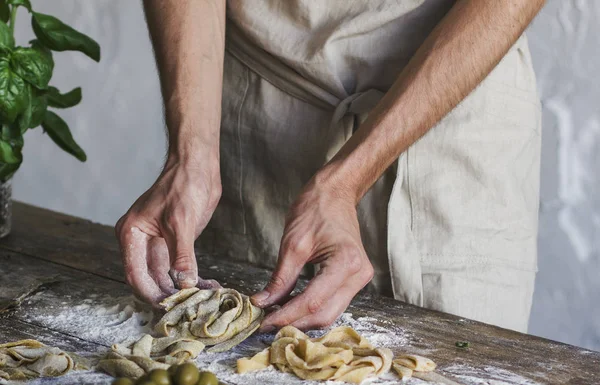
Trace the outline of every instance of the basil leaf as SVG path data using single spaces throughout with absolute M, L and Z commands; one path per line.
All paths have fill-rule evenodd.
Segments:
M 29 41 L 29 42 L 31 45 L 31 47 L 51 57 L 52 59 L 52 54 L 51 50 L 42 44 L 39 40 L 35 39 Z
M 11 164 L 4 163 L 0 163 L 0 181 L 3 183 L 7 182 L 14 174 L 17 171 L 21 164 L 21 162 L 17 163 Z
M 13 146 L 13 147 L 22 161 L 22 153 L 21 151 L 24 145 L 24 140 L 22 135 L 19 136 L 15 138 L 8 142 Z
M 33 12 L 32 23 L 33 30 L 38 40 L 47 47 L 55 51 L 64 51 L 69 50 L 80 51 L 96 61 L 100 61 L 100 47 L 97 42 L 86 35 L 81 33 L 54 17 L 49 15 Z
M 3 140 L 0 140 L 0 162 L 10 164 L 14 164 L 22 162 L 22 156 L 19 150 L 14 150 L 12 146 L 7 142 Z
M 8 0 L 8 2 L 10 5 L 17 6 L 21 6 L 25 7 L 30 13 L 32 11 L 32 7 L 30 1 L 31 0 Z
M 30 94 L 27 101 L 25 109 L 22 114 L 17 117 L 17 123 L 20 130 L 21 134 L 25 133 L 27 129 L 37 127 L 41 124 L 48 106 L 47 92 L 36 89 L 30 86 Z
M 81 161 L 86 161 L 87 157 L 83 150 L 74 140 L 67 124 L 56 114 L 51 111 L 46 111 L 42 122 L 42 126 L 54 142 L 61 148 Z
M 4 122 L 12 123 L 15 119 L 26 107 L 28 92 L 27 85 L 24 80 L 14 73 L 11 69 L 8 61 L 4 58 L 0 58 L 0 116 Z
M 27 92 L 24 111 L 17 117 L 16 124 L 18 127 L 21 134 L 25 133 L 28 128 L 31 121 L 32 113 L 32 108 L 33 90 L 31 86 L 27 85 Z
M 48 103 L 49 106 L 57 108 L 69 108 L 74 106 L 78 104 L 82 99 L 82 95 L 80 86 L 62 95 L 56 87 L 50 86 L 47 93 Z
M 42 94 L 40 95 L 34 95 L 31 105 L 31 117 L 29 123 L 28 128 L 34 128 L 39 126 L 42 122 L 46 111 L 48 106 L 48 102 L 47 95 Z
M 6 23 L 10 18 L 10 10 L 6 0 L 0 0 L 0 21 L 2 21 Z
M 4 22 L 0 20 L 0 47 L 4 50 L 9 50 L 15 47 L 15 41 L 13 35 L 10 30 L 9 26 Z
M 43 52 L 34 48 L 17 47 L 10 56 L 10 61 L 13 71 L 22 78 L 39 89 L 46 89 L 52 75 L 54 64 L 52 57 L 47 55 Z
M 4 123 L 1 128 L 0 139 L 4 141 L 9 142 L 22 136 L 20 131 L 18 125 L 12 124 L 8 124 Z

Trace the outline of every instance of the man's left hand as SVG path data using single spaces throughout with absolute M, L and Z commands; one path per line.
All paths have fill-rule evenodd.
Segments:
M 329 326 L 347 307 L 354 296 L 372 279 L 374 271 L 362 244 L 355 202 L 350 196 L 322 187 L 313 179 L 308 184 L 293 205 L 288 214 L 279 252 L 278 263 L 270 281 L 265 289 L 251 297 L 254 304 L 263 308 L 286 302 L 280 309 L 268 315 L 263 321 L 261 331 L 267 332 L 290 324 L 304 330 Z M 289 295 L 294 288 L 303 267 L 308 263 L 318 263 L 321 268 L 302 293 L 289 300 Z

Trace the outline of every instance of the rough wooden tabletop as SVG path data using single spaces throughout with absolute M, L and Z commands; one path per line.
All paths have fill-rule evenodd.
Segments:
M 0 240 L 0 303 L 30 291 L 29 296 L 16 310 L 0 314 L 0 343 L 25 338 L 31 338 L 94 358 L 104 354 L 112 343 L 101 329 L 90 325 L 87 333 L 79 333 L 75 322 L 65 318 L 65 310 L 87 311 L 93 307 L 97 298 L 109 298 L 121 313 L 131 315 L 131 308 L 119 308 L 119 301 L 130 296 L 130 289 L 125 285 L 116 241 L 111 227 L 100 225 L 81 219 L 15 202 L 13 212 L 13 231 L 7 238 Z M 423 309 L 386 298 L 365 293 L 357 296 L 345 314 L 347 320 L 361 320 L 390 333 L 387 345 L 396 353 L 409 352 L 426 355 L 438 364 L 438 372 L 463 384 L 600 384 L 600 353 L 503 329 L 443 313 Z M 214 278 L 225 285 L 250 294 L 261 288 L 269 278 L 268 270 L 197 252 L 204 278 Z M 109 377 L 99 374 L 94 377 L 68 376 L 62 379 L 47 379 L 41 383 L 82 383 L 91 377 L 96 382 L 109 382 Z M 471 346 L 466 349 L 456 348 L 455 342 L 467 340 Z M 237 380 L 233 377 L 224 382 L 244 384 L 249 382 L 248 378 Z M 104 314 L 98 313 L 99 324 Z M 258 383 L 268 383 L 263 377 Z

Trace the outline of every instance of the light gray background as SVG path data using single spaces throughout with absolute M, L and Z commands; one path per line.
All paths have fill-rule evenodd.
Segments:
M 140 3 L 136 0 L 96 0 L 92 1 L 54 0 L 50 2 L 33 1 L 36 10 L 53 14 L 97 39 L 102 47 L 102 60 L 99 65 L 78 53 L 59 53 L 55 55 L 56 68 L 52 83 L 64 91 L 82 85 L 84 98 L 81 106 L 60 113 L 71 126 L 74 136 L 88 154 L 88 162 L 83 164 L 60 150 L 39 130 L 26 133 L 25 162 L 14 180 L 14 197 L 19 200 L 112 225 L 153 181 L 161 168 L 165 146 L 159 86 Z M 539 245 L 539 270 L 530 328 L 530 333 L 600 351 L 600 117 L 599 113 L 600 83 L 597 71 L 600 65 L 600 51 L 597 40 L 600 33 L 600 2 L 592 0 L 551 0 L 529 29 L 529 38 L 544 108 L 542 180 Z M 28 14 L 20 12 L 17 29 L 18 41 L 25 43 L 31 36 Z

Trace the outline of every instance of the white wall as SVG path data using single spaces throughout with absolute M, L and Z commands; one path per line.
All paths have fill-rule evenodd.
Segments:
M 597 40 L 600 33 L 600 2 L 592 0 L 551 0 L 530 28 L 529 38 L 544 108 L 542 187 L 539 246 L 539 271 L 530 329 L 532 333 L 600 351 L 600 193 L 600 118 L 599 114 L 600 82 L 597 72 L 600 67 L 600 51 Z M 77 53 L 60 53 L 55 55 L 56 67 L 53 83 L 63 90 L 82 85 L 84 98 L 82 105 L 61 114 L 70 124 L 76 139 L 87 152 L 89 160 L 83 165 L 56 147 L 40 130 L 27 133 L 24 165 L 15 177 L 14 194 L 16 199 L 52 209 L 88 218 L 101 223 L 112 224 L 154 180 L 162 164 L 165 144 L 158 82 L 139 0 L 96 0 L 92 1 L 56 0 L 49 2 L 33 0 L 37 11 L 51 13 L 97 39 L 102 47 L 102 62 L 98 64 Z M 17 28 L 19 41 L 26 42 L 31 36 L 28 17 L 21 11 Z
M 600 32 L 600 2 L 592 0 L 551 0 L 532 25 L 529 38 L 543 104 L 543 140 L 539 246 L 539 270 L 530 328 L 531 332 L 570 343 L 600 350 L 600 76 L 600 47 L 598 43 Z

